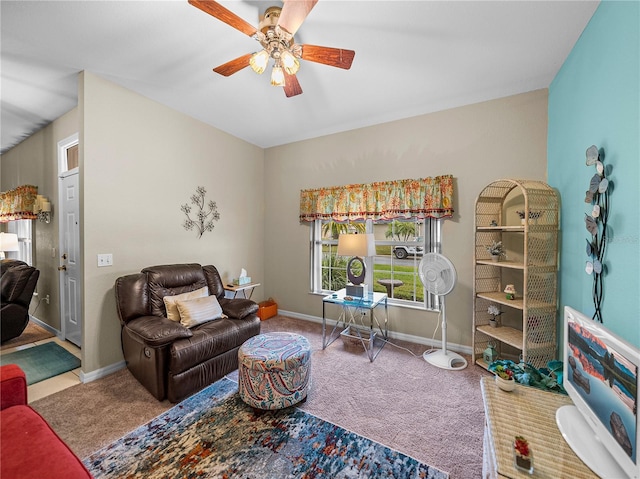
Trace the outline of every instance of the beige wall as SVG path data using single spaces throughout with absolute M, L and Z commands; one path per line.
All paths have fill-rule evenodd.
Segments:
M 79 82 L 79 107 L 2 156 L 2 190 L 32 182 L 42 186 L 40 192 L 57 201 L 57 142 L 80 129 L 80 169 L 84 290 L 83 371 L 86 375 L 119 362 L 122 358 L 113 287 L 116 278 L 154 264 L 193 262 L 217 265 L 224 280 L 232 279 L 242 267 L 264 285 L 256 290 L 254 300 L 272 297 L 280 304 L 278 309 L 320 319 L 322 313 L 321 297 L 309 293 L 309 227 L 298 222 L 299 190 L 314 187 L 449 174 L 455 176 L 454 218 L 443 222 L 444 253 L 455 263 L 460 280 L 447 300 L 449 344 L 471 345 L 473 211 L 475 198 L 484 185 L 499 177 L 546 179 L 547 90 L 538 91 L 263 150 L 89 73 L 83 73 Z M 199 238 L 182 228 L 184 216 L 179 207 L 188 201 L 198 185 L 207 188 L 207 199 L 216 200 L 221 217 L 213 230 Z M 390 327 L 397 334 L 431 339 L 437 322 L 436 314 L 413 309 L 390 308 Z M 52 301 L 48 315 L 57 309 L 57 259 L 51 259 L 50 250 L 57 242 L 57 222 L 38 227 L 37 241 L 46 247 L 43 253 L 38 247 L 37 260 L 48 272 Z M 113 267 L 97 268 L 97 253 L 113 253 Z M 50 323 L 59 329 L 59 317 Z
M 84 248 L 84 329 L 83 371 L 93 371 L 121 360 L 120 327 L 116 311 L 113 286 L 117 277 L 157 264 L 192 262 L 215 265 L 225 281 L 237 276 L 242 266 L 259 281 L 264 279 L 263 150 L 85 71 L 80 80 L 79 107 L 81 111 L 80 158 L 82 201 L 82 233 Z M 188 202 L 199 185 L 207 190 L 206 200 L 216 201 L 220 219 L 213 230 L 198 238 L 195 232 L 183 230 L 182 224 L 185 218 L 179 207 Z M 113 253 L 113 267 L 97 268 L 97 253 Z M 258 299 L 263 293 L 259 288 L 255 294 Z
M 38 193 L 47 197 L 52 203 L 53 221 L 48 224 L 38 221 L 33 221 L 34 235 L 34 265 L 40 272 L 37 288 L 38 296 L 31 302 L 30 311 L 38 319 L 59 331 L 61 327 L 59 309 L 59 281 L 57 268 L 59 264 L 58 229 L 56 205 L 58 197 L 58 186 L 57 175 L 58 171 L 57 142 L 78 132 L 78 109 L 74 108 L 70 111 L 23 141 L 1 156 L 1 190 L 6 191 L 25 184 L 32 184 L 38 186 Z M 38 306 L 38 300 L 47 295 L 51 298 L 49 304 L 42 300 Z
M 298 222 L 299 190 L 318 187 L 452 174 L 455 179 L 454 217 L 443 222 L 443 252 L 455 264 L 459 278 L 456 288 L 447 298 L 448 342 L 467 346 L 471 345 L 473 210 L 476 196 L 486 184 L 498 178 L 515 178 L 546 179 L 547 89 L 524 94 L 304 141 L 268 149 L 265 155 L 265 252 L 266 294 L 277 300 L 280 309 L 318 318 L 322 316 L 321 296 L 309 294 L 309 226 Z M 390 307 L 390 328 L 403 335 L 431 338 L 438 321 L 436 314 L 413 309 Z

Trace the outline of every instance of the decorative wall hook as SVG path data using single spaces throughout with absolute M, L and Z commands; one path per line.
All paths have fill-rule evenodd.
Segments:
M 210 200 L 206 205 L 205 210 L 205 196 L 206 192 L 205 188 L 198 186 L 195 194 L 191 196 L 191 202 L 197 210 L 195 212 L 196 216 L 194 220 L 188 215 L 191 213 L 192 207 L 188 204 L 182 204 L 181 209 L 187 218 L 183 223 L 184 230 L 191 230 L 195 228 L 198 234 L 199 239 L 205 231 L 212 231 L 214 227 L 213 221 L 217 221 L 221 218 L 217 208 L 216 202 Z

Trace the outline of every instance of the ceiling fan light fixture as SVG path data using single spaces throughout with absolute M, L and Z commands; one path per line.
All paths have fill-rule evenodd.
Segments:
M 283 70 L 279 64 L 275 64 L 272 70 L 271 79 L 271 84 L 274 86 L 284 86 L 285 84 L 285 79 Z
M 269 53 L 265 50 L 256 53 L 250 58 L 249 63 L 254 72 L 258 74 L 262 74 L 265 70 L 268 63 L 269 57 L 270 59 Z
M 298 59 L 288 50 L 284 50 L 281 55 L 282 64 L 283 64 L 285 71 L 289 74 L 293 75 L 297 73 L 299 69 L 300 65 Z

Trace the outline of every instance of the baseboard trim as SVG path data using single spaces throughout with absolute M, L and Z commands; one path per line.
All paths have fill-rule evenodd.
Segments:
M 81 383 L 86 383 L 91 382 L 109 375 L 126 367 L 126 361 L 123 360 L 87 373 L 81 370 L 79 375 Z M 393 331 L 389 331 L 389 337 L 392 339 L 397 339 L 436 348 L 441 347 L 441 341 L 437 341 L 427 338 Z M 323 318 L 315 316 L 284 310 L 279 310 L 277 314 L 293 318 L 321 324 Z M 471 347 L 454 343 L 447 342 L 447 349 L 453 351 L 464 354 L 472 354 Z M 58 336 L 61 334 L 58 330 L 32 316 L 31 319 L 40 326 Z M 328 318 L 327 322 L 332 328 L 336 321 Z
M 61 331 L 58 330 L 46 323 L 31 315 L 29 315 L 31 321 L 32 321 L 39 326 L 53 334 L 57 337 L 61 339 L 62 339 L 62 335 Z
M 392 339 L 396 339 L 410 342 L 418 344 L 422 344 L 426 346 L 439 348 L 442 346 L 442 342 L 422 337 L 393 331 L 389 331 L 389 337 Z M 290 311 L 283 310 L 279 310 L 278 314 L 294 318 L 322 324 L 322 318 L 316 316 L 308 315 Z M 447 350 L 449 350 L 464 354 L 472 354 L 472 350 L 470 346 L 447 342 Z M 337 320 L 327 319 L 327 324 L 331 325 L 332 328 L 336 321 Z
M 126 361 L 123 360 L 118 362 L 102 368 L 86 373 L 81 370 L 79 375 L 81 383 L 87 383 L 102 378 L 122 369 L 126 366 Z

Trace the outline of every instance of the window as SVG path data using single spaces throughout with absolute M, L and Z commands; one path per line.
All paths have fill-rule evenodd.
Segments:
M 326 293 L 342 289 L 346 284 L 348 258 L 337 256 L 338 234 L 355 230 L 374 235 L 377 253 L 365 259 L 367 267 L 365 281 L 371 291 L 386 292 L 392 304 L 420 307 L 437 310 L 439 306 L 438 298 L 426 294 L 419 273 L 419 266 L 424 253 L 441 251 L 441 238 L 440 221 L 453 215 L 454 184 L 452 174 L 435 177 L 399 180 L 308 189 L 300 192 L 300 221 L 310 223 L 311 292 Z
M 32 240 L 32 230 L 33 220 L 23 219 L 25 220 L 18 220 L 7 222 L 7 232 L 17 234 L 18 238 L 19 251 L 15 252 L 7 252 L 7 257 L 9 258 L 21 260 L 30 265 L 33 265 Z
M 365 259 L 367 270 L 366 281 L 370 290 L 388 293 L 390 304 L 422 307 L 435 310 L 440 307 L 436 297 L 426 293 L 419 276 L 419 264 L 425 252 L 441 252 L 441 232 L 439 220 L 430 218 L 422 219 L 414 218 L 406 221 L 394 220 L 368 220 L 361 222 L 341 223 L 330 220 L 317 219 L 311 223 L 311 291 L 326 294 L 344 288 L 347 282 L 346 275 L 346 268 L 349 258 L 336 255 L 339 234 L 350 232 L 373 233 L 376 240 L 376 256 Z

